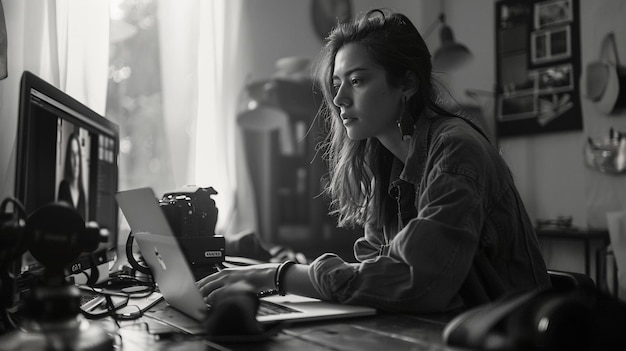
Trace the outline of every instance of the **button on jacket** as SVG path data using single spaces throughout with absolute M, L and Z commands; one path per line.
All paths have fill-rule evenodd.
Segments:
M 325 299 L 350 304 L 366 304 L 383 310 L 413 313 L 441 312 L 492 300 L 507 291 L 517 291 L 551 285 L 534 230 L 514 183 L 511 173 L 496 149 L 469 117 L 432 116 L 419 118 L 412 140 L 408 157 L 403 163 L 395 159 L 388 194 L 398 201 L 398 221 L 380 228 L 365 224 L 364 236 L 354 243 L 354 253 L 359 263 L 347 263 L 334 254 L 323 254 L 310 265 L 309 275 L 315 287 Z

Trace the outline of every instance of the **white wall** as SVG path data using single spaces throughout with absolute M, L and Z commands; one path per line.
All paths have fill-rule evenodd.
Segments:
M 313 59 L 319 51 L 323 43 L 314 30 L 311 12 L 311 0 L 268 0 L 256 1 L 245 1 L 243 12 L 246 17 L 243 22 L 247 23 L 242 31 L 241 45 L 247 46 L 252 54 L 246 67 L 241 67 L 250 73 L 253 80 L 264 79 L 271 76 L 275 71 L 275 61 L 283 57 L 292 56 L 301 56 Z M 405 12 L 419 29 L 423 28 L 423 9 L 424 1 L 406 0 L 352 0 L 353 13 L 361 13 L 376 7 L 384 7 Z
M 610 127 L 626 131 L 626 112 L 613 116 L 605 116 L 597 112 L 594 106 L 585 97 L 581 96 L 584 127 L 583 131 L 557 133 L 537 136 L 525 136 L 501 139 L 500 144 L 503 150 L 503 155 L 514 173 L 517 184 L 531 217 L 536 218 L 554 218 L 561 215 L 573 216 L 574 224 L 581 227 L 603 227 L 603 213 L 595 213 L 611 208 L 624 208 L 626 196 L 626 176 L 618 177 L 600 174 L 585 167 L 582 156 L 583 146 L 587 136 L 607 135 Z M 456 72 L 449 79 L 451 89 L 457 98 L 464 98 L 466 89 L 493 90 L 495 82 L 495 30 L 494 14 L 496 0 L 447 0 L 446 19 L 452 27 L 457 40 L 468 46 L 474 54 L 473 62 Z M 610 30 L 615 31 L 621 57 L 626 58 L 626 26 L 623 20 L 626 16 L 626 2 L 619 0 L 588 1 L 580 0 L 581 45 L 582 69 L 590 61 L 598 58 L 600 35 Z

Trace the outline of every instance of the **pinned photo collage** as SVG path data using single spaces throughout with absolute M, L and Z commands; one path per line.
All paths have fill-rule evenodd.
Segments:
M 555 0 L 535 1 L 528 3 L 503 0 L 498 8 L 499 34 L 498 58 L 499 62 L 499 92 L 497 113 L 499 128 L 505 134 L 522 134 L 582 128 L 582 117 L 578 114 L 577 79 L 577 62 L 575 58 L 579 50 L 575 14 L 576 0 Z M 514 21 L 510 20 L 512 13 L 524 14 Z

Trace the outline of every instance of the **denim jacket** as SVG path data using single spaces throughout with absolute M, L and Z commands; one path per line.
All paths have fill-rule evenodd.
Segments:
M 349 304 L 366 304 L 383 310 L 412 313 L 442 312 L 489 301 L 508 291 L 529 289 L 550 285 L 546 268 L 533 227 L 521 200 L 508 167 L 496 149 L 470 118 L 435 116 L 419 118 L 412 140 L 409 154 L 403 165 L 398 159 L 393 167 L 398 175 L 394 180 L 393 169 L 389 193 L 398 200 L 398 223 L 378 228 L 366 224 L 363 236 L 354 243 L 354 253 L 359 263 L 347 263 L 334 254 L 325 254 L 317 258 L 309 267 L 309 278 L 324 299 Z

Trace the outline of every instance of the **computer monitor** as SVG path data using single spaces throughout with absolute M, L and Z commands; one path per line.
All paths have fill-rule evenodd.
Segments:
M 72 205 L 83 217 L 86 222 L 93 221 L 109 232 L 108 242 L 102 242 L 96 251 L 83 255 L 67 268 L 70 274 L 84 271 L 96 265 L 102 272 L 102 267 L 115 258 L 118 234 L 118 208 L 114 196 L 118 189 L 118 169 L 119 129 L 117 125 L 37 76 L 25 70 L 21 79 L 20 93 L 15 190 L 15 197 L 21 201 L 28 215 L 43 205 L 63 200 Z M 39 264 L 29 254 L 23 256 L 22 270 L 28 270 Z

